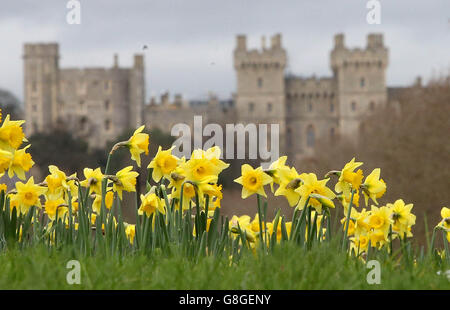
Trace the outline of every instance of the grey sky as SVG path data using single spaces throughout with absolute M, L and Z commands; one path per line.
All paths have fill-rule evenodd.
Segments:
M 66 23 L 66 0 L 18 0 L 14 1 L 0 0 L 0 88 L 8 89 L 21 99 L 23 98 L 22 73 L 22 46 L 24 42 L 59 41 L 62 67 L 111 66 L 114 53 L 119 53 L 120 65 L 127 66 L 131 65 L 133 53 L 145 53 L 146 67 L 147 97 L 169 90 L 172 95 L 179 92 L 191 99 L 206 97 L 208 91 L 216 92 L 222 98 L 229 98 L 235 89 L 235 78 L 232 63 L 232 53 L 235 42 L 235 34 L 247 34 L 250 47 L 260 47 L 261 35 L 270 36 L 278 32 L 283 34 L 283 44 L 288 51 L 290 72 L 300 75 L 330 76 L 329 55 L 335 33 L 342 32 L 346 34 L 346 44 L 351 47 L 364 46 L 367 32 L 383 32 L 390 51 L 390 63 L 387 74 L 388 85 L 408 85 L 419 75 L 426 79 L 450 69 L 450 0 L 381 0 L 382 10 L 381 25 L 369 25 L 366 21 L 366 0 L 227 0 L 161 0 L 155 1 L 133 0 L 82 0 L 82 25 L 70 25 Z M 143 45 L 148 45 L 149 49 L 143 50 Z

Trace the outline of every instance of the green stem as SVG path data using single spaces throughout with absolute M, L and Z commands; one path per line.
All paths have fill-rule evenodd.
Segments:
M 347 213 L 346 220 L 345 231 L 343 239 L 342 248 L 342 250 L 345 250 L 347 248 L 348 230 L 350 220 L 352 205 L 354 195 L 354 191 L 352 188 L 351 193 L 351 197 Z

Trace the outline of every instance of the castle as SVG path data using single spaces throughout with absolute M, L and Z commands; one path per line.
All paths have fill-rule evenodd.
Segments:
M 113 68 L 60 69 L 58 64 L 59 54 L 57 44 L 25 44 L 24 51 L 26 130 L 28 135 L 48 130 L 57 126 L 63 126 L 88 141 L 90 146 L 101 147 L 109 140 L 113 140 L 125 130 L 144 124 L 149 128 L 157 127 L 169 133 L 174 124 L 185 123 L 192 127 L 194 115 L 202 115 L 204 123 L 226 124 L 231 123 L 280 124 L 280 152 L 294 160 L 313 155 L 316 139 L 333 139 L 339 135 L 344 136 L 356 135 L 363 117 L 389 101 L 386 83 L 386 69 L 388 65 L 388 49 L 384 46 L 382 34 L 368 34 L 366 48 L 346 48 L 343 34 L 336 34 L 330 57 L 332 76 L 320 78 L 312 77 L 302 77 L 286 74 L 287 54 L 282 45 L 282 36 L 278 34 L 272 38 L 268 47 L 263 37 L 261 49 L 248 49 L 245 35 L 238 35 L 234 52 L 234 67 L 237 77 L 237 89 L 232 99 L 223 101 L 212 95 L 208 101 L 187 101 L 177 94 L 171 103 L 168 93 L 162 95 L 159 104 L 153 97 L 149 104 L 145 104 L 144 57 L 135 54 L 133 68 L 120 68 L 115 55 Z

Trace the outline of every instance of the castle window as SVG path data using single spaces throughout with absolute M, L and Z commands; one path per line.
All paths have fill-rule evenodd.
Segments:
M 352 111 L 356 111 L 356 102 L 354 101 L 352 102 L 351 103 L 351 109 Z
M 307 109 L 308 107 L 308 112 L 312 112 L 313 107 L 312 104 L 313 103 L 308 103 Z
M 366 79 L 362 78 L 360 80 L 360 86 L 363 87 L 365 86 L 365 80 Z
M 305 97 L 305 93 L 302 93 L 301 95 L 301 99 L 304 99 Z
M 263 85 L 263 79 L 262 78 L 258 78 L 258 79 L 257 83 L 259 88 L 261 88 Z
M 331 99 L 334 98 L 334 93 L 330 93 L 330 97 Z
M 105 81 L 104 84 L 104 89 L 107 90 L 109 89 L 109 81 Z
M 320 94 L 318 93 L 316 93 L 316 98 L 319 98 L 320 96 Z
M 86 130 L 87 119 L 86 117 L 82 117 L 80 120 L 80 130 L 82 131 Z
M 34 80 L 32 83 L 32 92 L 36 92 L 37 90 L 37 84 Z
M 335 128 L 333 127 L 331 128 L 330 129 L 330 139 L 334 139 L 335 137 Z
M 306 134 L 306 138 L 307 146 L 310 147 L 314 147 L 315 142 L 315 138 L 314 127 L 311 125 L 310 124 L 307 128 Z
M 291 128 L 288 128 L 287 131 L 287 137 L 286 141 L 288 146 L 292 146 L 293 145 L 292 136 L 292 132 Z
M 329 109 L 330 107 L 330 112 L 333 113 L 334 111 L 334 104 L 332 103 L 330 103 Z
M 326 99 L 328 95 L 325 91 L 323 94 L 324 99 L 325 97 Z
M 105 122 L 105 130 L 109 131 L 111 128 L 111 122 L 108 118 Z
M 80 100 L 79 103 L 80 106 L 83 106 L 84 105 L 84 101 L 82 100 Z
M 253 112 L 254 110 L 254 103 L 249 103 L 249 112 Z
M 374 111 L 375 107 L 375 102 L 373 101 L 371 101 L 369 105 L 369 107 L 370 111 Z
M 378 63 L 378 67 L 381 68 L 382 66 L 382 62 L 380 60 Z
M 273 108 L 272 103 L 268 103 L 267 106 L 268 113 L 269 112 L 271 112 Z
M 105 103 L 105 110 L 109 110 L 110 106 L 110 104 L 109 100 L 106 100 Z

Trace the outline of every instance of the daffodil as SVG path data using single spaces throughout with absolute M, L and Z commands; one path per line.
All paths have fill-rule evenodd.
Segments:
M 153 169 L 152 173 L 152 177 L 155 182 L 159 182 L 162 177 L 169 178 L 170 175 L 177 167 L 179 159 L 175 156 L 171 154 L 172 151 L 175 146 L 172 146 L 170 149 L 163 151 L 160 145 L 157 152 L 154 158 L 147 167 Z
M 334 207 L 334 203 L 332 201 L 336 196 L 326 185 L 329 180 L 328 178 L 323 180 L 318 180 L 316 174 L 312 173 L 307 174 L 305 173 L 301 175 L 302 185 L 298 188 L 296 190 L 301 196 L 300 200 L 297 206 L 298 209 L 302 210 L 305 206 L 306 202 L 309 198 L 309 205 L 315 208 L 317 212 L 322 213 L 322 204 L 327 203 L 327 207 Z M 319 196 L 309 197 L 313 194 L 322 196 L 323 198 L 319 200 Z
M 137 191 L 136 190 L 136 178 L 140 174 L 134 171 L 130 171 L 134 168 L 131 166 L 129 166 L 122 169 L 116 173 L 115 178 L 113 182 L 113 190 L 118 193 L 119 198 L 122 199 L 122 191 L 133 192 Z
M 302 183 L 299 175 L 294 167 L 291 168 L 283 169 L 278 172 L 278 177 L 280 184 L 274 195 L 278 196 L 282 195 L 286 197 L 290 206 L 292 207 L 298 204 L 300 198 L 300 194 L 296 190 Z
M 357 256 L 361 254 L 360 253 L 366 252 L 368 250 L 369 240 L 370 240 L 369 235 L 359 234 L 361 235 L 357 235 L 354 237 L 350 238 L 351 242 L 350 249 L 355 252 Z
M 362 185 L 362 190 L 365 197 L 365 201 L 367 206 L 368 204 L 368 199 L 371 198 L 373 202 L 377 204 L 377 198 L 379 198 L 383 195 L 386 190 L 386 185 L 384 181 L 380 180 L 380 168 L 376 168 L 367 176 L 363 184 Z
M 141 204 L 137 214 L 141 215 L 145 213 L 147 217 L 148 217 L 155 212 L 158 211 L 161 213 L 165 214 L 165 209 L 163 204 L 161 200 L 155 193 L 150 193 L 150 192 L 145 195 L 141 195 Z
M 64 191 L 68 188 L 68 185 L 66 181 L 67 177 L 65 173 L 58 168 L 57 166 L 51 165 L 47 168 L 49 168 L 50 173 L 45 179 L 48 189 L 47 195 L 50 200 L 59 198 L 59 197 L 63 196 Z
M 286 165 L 287 157 L 288 156 L 280 156 L 276 161 L 272 162 L 268 169 L 265 172 L 271 176 L 273 180 L 274 183 L 279 184 L 281 183 L 281 178 L 280 173 L 286 170 L 290 170 L 290 168 Z
M 98 214 L 100 214 L 101 210 L 101 208 L 102 196 L 98 194 L 95 194 L 95 198 L 92 204 L 92 210 Z M 111 209 L 112 206 L 114 201 L 114 193 L 111 191 L 107 191 L 107 192 L 105 195 L 105 206 L 108 210 Z
M 127 224 L 125 229 L 125 233 L 128 240 L 129 240 L 130 244 L 132 244 L 134 243 L 135 235 L 135 225 L 129 224 Z
M 191 181 L 195 183 L 217 183 L 219 173 L 225 168 L 229 165 L 222 162 L 223 161 L 213 156 L 217 156 L 217 152 L 213 152 L 209 153 L 202 150 L 195 150 L 192 154 L 191 159 L 186 162 L 182 167 L 185 172 L 187 180 Z
M 145 127 L 145 125 L 143 125 L 137 129 L 136 130 L 127 142 L 126 145 L 129 149 L 131 154 L 131 159 L 135 161 L 140 168 L 141 163 L 140 153 L 145 153 L 145 155 L 148 155 L 149 149 L 148 151 L 149 141 L 149 135 L 145 133 L 141 133 Z
M 405 235 L 408 237 L 412 237 L 411 228 L 414 224 L 415 226 L 416 216 L 410 212 L 413 207 L 413 204 L 405 204 L 402 199 L 398 199 L 392 204 L 389 203 L 385 206 L 391 210 L 391 217 L 393 221 L 393 225 L 392 229 L 403 239 Z
M 58 211 L 58 217 L 59 219 L 63 219 L 65 214 L 68 212 L 68 209 L 64 199 L 60 198 L 59 199 L 53 200 L 46 200 L 44 208 L 45 208 L 45 212 L 49 218 L 53 221 L 56 219 L 56 214 Z
M 30 207 L 34 206 L 41 207 L 40 196 L 46 193 L 47 188 L 34 184 L 34 178 L 30 177 L 26 184 L 17 181 L 15 185 L 17 190 L 17 196 L 16 196 L 19 209 L 21 213 L 26 214 Z
M 252 243 L 256 242 L 256 234 L 251 228 L 251 220 L 250 216 L 246 215 L 241 215 L 243 216 L 238 217 L 234 215 L 229 223 L 229 228 L 231 232 L 237 235 L 243 232 L 245 236 L 246 240 L 247 240 Z
M 9 147 L 13 149 L 18 149 L 24 140 L 26 141 L 21 125 L 26 122 L 23 120 L 15 121 L 11 121 L 9 115 L 7 115 L 0 129 L 0 146 L 2 149 L 6 149 Z
M 90 168 L 84 168 L 83 172 L 85 177 L 85 180 L 80 182 L 80 185 L 87 188 L 88 187 L 90 188 L 89 193 L 93 193 L 94 192 L 101 195 L 102 191 L 101 187 L 102 183 L 103 175 L 99 167 L 94 170 Z
M 368 223 L 370 231 L 371 242 L 374 247 L 377 243 L 379 247 L 384 245 L 388 240 L 388 236 L 390 227 L 393 223 L 391 216 L 392 211 L 386 206 L 381 207 L 371 206 L 370 216 L 368 218 Z
M 9 178 L 11 178 L 16 174 L 19 179 L 24 180 L 25 180 L 25 172 L 29 171 L 34 164 L 34 162 L 30 154 L 26 153 L 26 149 L 30 147 L 30 145 L 29 145 L 24 148 L 19 150 L 15 150 L 13 155 L 13 159 L 11 160 L 9 168 L 8 173 Z
M 335 186 L 335 191 L 340 194 L 342 191 L 344 196 L 349 196 L 352 189 L 357 190 L 360 186 L 363 178 L 363 174 L 361 168 L 355 172 L 353 171 L 364 163 L 360 162 L 356 162 L 354 157 L 350 162 L 346 164 L 339 174 L 339 179 Z
M 446 231 L 446 234 L 448 242 L 450 242 L 450 209 L 446 207 L 443 207 L 441 210 L 441 215 L 442 219 L 438 226 L 442 228 Z
M 11 164 L 12 158 L 13 160 L 13 153 L 9 152 L 10 151 L 2 150 L 0 148 L 0 177 L 4 174 L 5 170 L 9 168 Z
M 219 171 L 219 173 L 223 170 L 229 167 L 229 164 L 226 163 L 221 160 L 221 150 L 218 146 L 214 146 L 205 151 L 201 149 L 194 150 L 192 153 L 191 158 L 197 159 L 201 159 L 204 158 L 208 160 L 215 166 L 216 166 Z
M 254 169 L 249 164 L 244 164 L 241 168 L 241 177 L 234 180 L 237 183 L 242 185 L 242 198 L 244 199 L 248 197 L 253 194 L 258 194 L 262 196 L 267 197 L 264 190 L 264 186 L 272 182 L 272 178 L 267 174 L 263 171 L 261 167 Z

